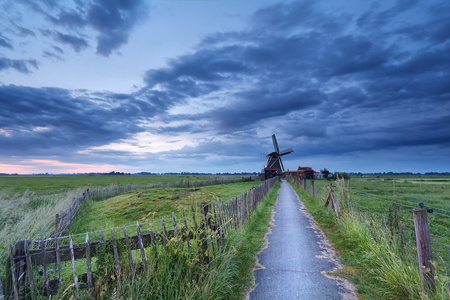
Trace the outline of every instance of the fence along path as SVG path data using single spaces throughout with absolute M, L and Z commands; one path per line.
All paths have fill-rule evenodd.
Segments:
M 331 184 L 327 193 L 315 189 L 313 179 L 307 185 L 307 181 L 297 176 L 292 176 L 291 180 L 307 192 L 320 198 L 325 199 L 325 206 L 329 205 L 335 212 L 338 219 L 341 216 L 340 201 L 347 209 L 364 212 L 383 221 L 393 238 L 399 238 L 403 250 L 410 262 L 418 263 L 420 274 L 423 293 L 433 295 L 435 287 L 435 270 L 436 266 L 441 272 L 447 275 L 447 283 L 448 291 L 450 294 L 450 248 L 448 236 L 434 236 L 430 234 L 430 227 L 433 226 L 433 222 L 439 219 L 450 218 L 450 211 L 440 208 L 426 208 L 422 202 L 417 204 L 404 200 L 389 198 L 357 190 L 352 190 L 345 188 L 340 191 L 341 200 L 336 196 L 335 187 Z M 387 215 L 372 210 L 371 208 L 350 199 L 350 194 L 357 195 L 375 201 L 385 202 L 389 212 Z M 402 217 L 399 213 L 400 209 L 407 210 L 409 218 Z M 417 253 L 415 257 L 410 253 Z M 427 215 L 431 215 L 430 219 Z
M 162 251 L 169 252 L 170 247 L 180 247 L 189 251 L 198 251 L 202 264 L 207 264 L 213 256 L 221 252 L 228 234 L 231 230 L 239 230 L 276 182 L 276 177 L 262 183 L 226 202 L 203 202 L 177 218 L 174 213 L 166 219 L 162 217 L 161 221 L 143 224 L 138 222 L 134 225 L 102 231 L 44 239 L 34 241 L 20 240 L 13 246 L 9 246 L 9 256 L 4 267 L 6 271 L 5 279 L 0 281 L 0 299 L 35 299 L 39 294 L 47 297 L 61 290 L 72 288 L 77 299 L 80 295 L 80 289 L 85 288 L 89 290 L 93 287 L 95 279 L 107 265 L 106 256 L 113 257 L 114 272 L 113 276 L 119 290 L 124 276 L 134 276 L 147 268 L 146 264 L 149 257 Z M 129 232 L 136 232 L 131 236 Z

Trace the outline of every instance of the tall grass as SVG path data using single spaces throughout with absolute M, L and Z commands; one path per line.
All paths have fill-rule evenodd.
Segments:
M 0 245 L 6 247 L 10 244 L 14 244 L 17 240 L 26 238 L 31 239 L 40 238 L 51 233 L 55 228 L 55 215 L 59 213 L 66 208 L 72 203 L 72 199 L 82 194 L 82 189 L 76 189 L 66 193 L 47 195 L 38 195 L 28 191 L 24 193 L 6 197 L 0 194 L 0 225 Z

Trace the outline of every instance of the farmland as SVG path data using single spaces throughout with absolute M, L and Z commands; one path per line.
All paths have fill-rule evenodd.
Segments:
M 70 192 L 75 189 L 84 189 L 89 188 L 94 189 L 116 185 L 120 186 L 127 185 L 140 185 L 144 187 L 149 185 L 162 183 L 191 182 L 203 180 L 207 180 L 211 178 L 224 178 L 225 176 L 173 176 L 140 176 L 136 175 L 122 176 L 113 175 L 91 176 L 54 176 L 51 175 L 47 176 L 0 176 L 0 194 L 1 198 L 21 195 L 25 193 L 31 193 L 37 195 L 44 195 Z
M 440 249 L 440 244 L 450 245 L 450 178 L 446 177 L 388 177 L 382 178 L 372 177 L 366 178 L 353 178 L 346 182 L 346 188 L 351 192 L 347 196 L 349 200 L 348 205 L 355 210 L 377 216 L 383 219 L 388 219 L 390 208 L 394 203 L 398 208 L 400 221 L 404 226 L 406 233 L 410 236 L 414 228 L 412 213 L 412 208 L 418 208 L 421 201 L 426 208 L 433 209 L 433 213 L 429 214 L 430 232 L 436 247 Z M 329 193 L 327 186 L 331 183 L 324 181 L 318 181 L 318 186 L 322 197 Z

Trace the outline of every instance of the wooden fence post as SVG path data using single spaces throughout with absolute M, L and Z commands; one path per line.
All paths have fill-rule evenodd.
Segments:
M 111 228 L 111 235 L 113 242 L 113 248 L 115 264 L 116 278 L 117 279 L 118 291 L 122 290 L 121 289 L 121 270 L 119 260 L 119 256 L 118 252 L 117 243 L 115 235 L 114 228 Z
M 201 224 L 200 233 L 200 248 L 201 254 L 200 259 L 203 265 L 204 264 L 208 264 L 210 260 L 209 261 L 208 246 L 208 237 L 207 239 L 208 234 L 207 230 L 208 230 L 207 218 L 208 210 L 208 203 L 206 202 L 201 202 L 200 204 L 201 212 L 204 216 L 204 220 Z
M 142 261 L 143 269 L 145 272 L 146 268 L 146 260 L 144 247 L 141 233 L 140 229 L 140 225 L 138 220 L 137 225 L 137 229 L 138 241 L 138 245 L 140 249 Z
M 28 240 L 21 240 L 17 241 L 14 247 L 14 262 L 16 270 L 16 274 L 15 276 L 17 279 L 16 283 L 18 288 L 19 296 L 22 295 L 25 287 L 26 262 L 26 246 L 25 246 L 28 242 Z
M 91 293 L 91 289 L 93 285 L 93 280 L 91 268 L 91 259 L 90 246 L 89 235 L 90 234 L 86 233 L 86 238 L 85 242 L 86 250 L 86 267 L 87 283 L 89 291 L 89 295 Z
M 50 294 L 49 280 L 48 275 L 46 257 L 46 252 L 44 239 L 42 239 L 40 243 L 40 247 L 42 252 L 43 272 L 44 272 L 45 285 L 46 295 L 49 296 Z
M 312 178 L 311 183 L 311 192 L 314 197 L 315 197 L 315 192 L 314 181 Z
M 178 242 L 178 236 L 179 232 L 178 231 L 176 217 L 174 212 L 172 212 L 172 219 L 174 230 L 175 237 Z
M 167 231 L 166 229 L 164 216 L 162 216 L 162 221 L 163 237 L 163 241 L 164 247 L 166 252 L 168 252 L 168 244 Z
M 340 208 L 339 207 L 338 200 L 336 196 L 334 191 L 334 187 L 331 185 L 330 187 L 332 199 L 334 206 L 335 211 L 338 218 L 342 217 L 341 216 Z
M 14 259 L 13 248 L 11 244 L 9 247 L 9 257 L 11 262 L 10 264 L 11 268 L 11 272 L 12 286 L 14 290 L 14 300 L 19 299 L 19 295 L 17 286 L 16 281 L 16 268 Z
M 133 260 L 131 247 L 127 230 L 125 224 L 123 227 L 124 232 L 124 236 L 126 245 L 127 252 L 128 252 L 129 264 L 131 271 L 133 280 L 135 276 L 135 271 L 134 264 Z
M 29 285 L 30 287 L 31 299 L 35 300 L 34 299 L 36 298 L 35 294 L 34 281 L 33 271 L 32 266 L 30 253 L 29 248 L 29 242 L 28 240 L 24 243 L 26 258 L 26 264 L 28 276 Z M 0 300 L 1 298 L 1 290 L 0 292 Z M 1 284 L 1 278 L 0 280 L 0 286 Z
M 190 243 L 189 228 L 187 224 L 184 208 L 182 211 L 182 212 L 185 228 L 186 234 L 185 232 L 186 237 L 186 241 L 189 253 L 190 253 L 191 249 L 190 246 Z
M 331 208 L 334 210 L 339 219 L 341 215 L 339 206 L 338 201 L 334 192 L 334 185 L 333 187 L 331 183 L 330 187 L 330 191 L 327 198 L 325 205 L 325 207 L 331 204 Z
M 414 208 L 413 213 L 415 229 L 417 251 L 418 257 L 418 261 L 420 273 L 421 281 L 423 291 L 431 295 L 435 289 L 434 274 L 434 268 L 432 262 L 432 255 L 430 237 L 428 220 L 427 213 L 427 209 L 418 208 Z
M 56 250 L 56 258 L 58 274 L 58 279 L 59 287 L 62 287 L 63 282 L 62 277 L 62 271 L 60 249 L 58 237 L 55 238 Z
M 72 271 L 74 278 L 74 282 L 76 290 L 76 299 L 80 299 L 79 292 L 79 284 L 77 275 L 76 270 L 75 259 L 74 252 L 72 235 L 69 235 L 69 245 L 71 260 L 72 267 Z
M 198 230 L 198 228 L 197 223 L 195 217 L 195 212 L 194 207 L 195 206 L 191 205 L 192 215 L 194 225 L 196 233 Z

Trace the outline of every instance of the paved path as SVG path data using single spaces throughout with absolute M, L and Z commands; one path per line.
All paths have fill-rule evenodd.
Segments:
M 297 196 L 289 184 L 283 179 L 275 210 L 275 219 L 272 234 L 268 235 L 269 246 L 258 255 L 259 263 L 265 267 L 255 271 L 256 282 L 257 286 L 249 295 L 251 300 L 276 299 L 344 299 L 340 293 L 346 293 L 349 299 L 353 298 L 349 291 L 336 281 L 323 275 L 320 271 L 331 271 L 337 267 L 336 263 L 326 258 L 318 258 L 329 252 L 323 247 L 323 237 L 319 231 L 311 226 L 311 221 L 301 209 L 303 207 L 298 200 Z

